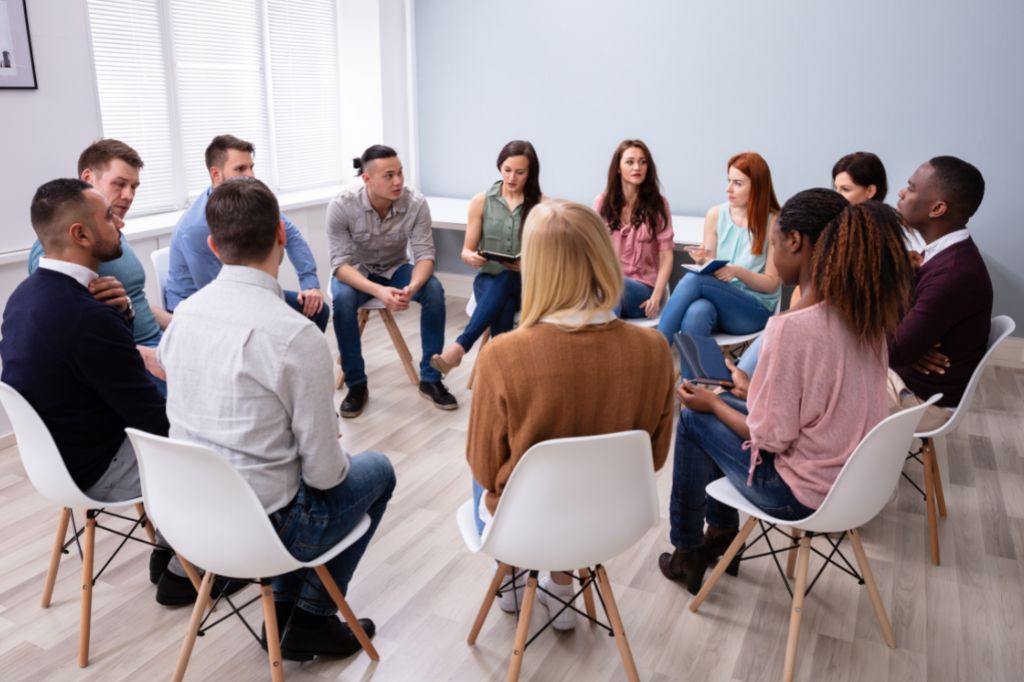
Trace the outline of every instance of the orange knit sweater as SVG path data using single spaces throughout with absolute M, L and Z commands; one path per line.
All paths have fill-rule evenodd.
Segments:
M 660 469 L 667 457 L 671 435 L 673 412 L 673 368 L 669 349 L 662 336 L 654 330 L 631 326 L 617 319 L 606 324 L 589 326 L 571 333 L 545 323 L 499 335 L 482 349 L 476 363 L 476 374 L 467 441 L 467 458 L 475 480 L 486 489 L 486 504 L 492 513 L 515 465 L 530 446 L 547 439 L 601 434 L 636 429 L 650 432 L 655 470 Z

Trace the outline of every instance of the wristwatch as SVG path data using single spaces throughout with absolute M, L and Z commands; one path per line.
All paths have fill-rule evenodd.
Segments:
M 131 298 L 127 296 L 127 306 L 123 312 L 125 317 L 128 322 L 133 322 L 135 316 L 135 312 L 133 306 Z

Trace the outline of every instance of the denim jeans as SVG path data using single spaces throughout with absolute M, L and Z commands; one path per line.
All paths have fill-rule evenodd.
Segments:
M 731 284 L 719 281 L 712 275 L 692 273 L 687 273 L 679 282 L 663 309 L 658 329 L 666 338 L 671 345 L 675 332 L 681 332 L 698 336 L 709 336 L 718 331 L 734 334 L 747 334 L 763 329 L 771 313 L 758 299 Z
M 332 277 L 333 322 L 339 348 L 346 385 L 350 387 L 367 383 L 358 322 L 358 307 L 373 297 Z M 443 286 L 433 275 L 411 299 L 421 305 L 420 323 L 422 354 L 420 365 L 420 380 L 426 382 L 440 382 L 441 373 L 429 366 L 431 356 L 442 352 L 445 326 L 445 300 Z M 376 283 L 401 289 L 408 285 L 413 271 L 413 264 L 406 263 L 397 270 L 390 279 L 370 274 L 369 279 Z
M 508 269 L 496 275 L 481 273 L 477 274 L 473 282 L 474 297 L 476 302 L 476 307 L 466 327 L 456 340 L 465 351 L 469 351 L 486 329 L 490 328 L 492 337 L 511 330 L 514 325 L 516 311 L 520 308 L 521 294 L 521 274 Z
M 758 363 L 761 346 L 762 337 L 760 336 L 752 342 L 743 353 L 737 365 L 737 367 L 746 373 L 749 378 L 752 378 L 756 369 Z
M 472 483 L 473 509 L 474 519 L 478 533 L 478 534 L 482 535 L 485 525 L 484 521 L 480 517 L 479 511 L 480 501 L 484 494 L 484 488 L 474 479 Z
M 320 311 L 310 318 L 323 333 L 326 329 L 330 311 L 329 307 L 325 302 Z M 284 290 L 284 299 L 287 304 L 294 309 L 305 316 L 303 310 L 303 306 L 298 300 L 298 292 Z
M 269 516 L 287 551 L 301 561 L 313 560 L 337 544 L 368 514 L 371 520 L 370 528 L 359 540 L 325 564 L 343 594 L 347 593 L 349 581 L 378 526 L 396 484 L 394 469 L 386 456 L 375 452 L 365 452 L 351 458 L 351 464 L 346 477 L 340 484 L 328 490 L 317 490 L 300 481 L 298 493 L 288 505 Z M 276 602 L 291 602 L 306 612 L 322 615 L 332 615 L 338 610 L 312 569 L 301 569 L 275 578 L 272 585 Z
M 677 428 L 670 507 L 670 541 L 676 548 L 684 550 L 697 548 L 702 544 L 704 523 L 719 528 L 739 528 L 739 518 L 736 510 L 706 495 L 705 486 L 724 475 L 753 504 L 775 517 L 788 520 L 802 519 L 814 512 L 796 499 L 789 487 L 776 471 L 774 464 L 775 454 L 762 452 L 762 461 L 754 472 L 752 486 L 747 485 L 751 451 L 742 449 L 742 438 L 714 415 L 682 409 Z M 723 400 L 746 415 L 746 404 L 733 396 L 723 393 Z
M 624 287 L 623 294 L 618 305 L 614 310 L 615 314 L 620 318 L 627 319 L 645 318 L 646 314 L 640 305 L 652 297 L 653 288 L 636 280 L 626 277 L 624 281 Z

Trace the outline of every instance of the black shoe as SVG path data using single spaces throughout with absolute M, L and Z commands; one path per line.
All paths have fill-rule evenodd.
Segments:
M 340 410 L 341 416 L 345 418 L 353 418 L 359 416 L 364 410 L 368 397 L 368 385 L 364 383 L 349 387 L 348 392 L 341 405 Z
M 151 553 L 149 561 L 149 578 L 151 583 L 158 584 L 168 565 L 174 553 L 170 548 L 155 548 Z
M 713 565 L 724 554 L 738 534 L 738 529 L 722 529 L 710 527 L 706 530 L 703 540 L 702 548 L 709 564 Z M 741 547 L 725 571 L 728 575 L 737 576 L 743 548 Z
M 156 602 L 164 606 L 175 607 L 190 605 L 194 603 L 198 595 L 188 578 L 178 576 L 166 570 L 157 583 Z M 222 594 L 229 595 L 238 591 L 247 585 L 247 581 L 234 580 L 217 576 L 214 580 L 211 598 L 215 599 Z
M 309 661 L 315 656 L 347 657 L 360 651 L 362 647 L 347 624 L 332 615 L 320 627 L 308 628 L 297 626 L 290 619 L 280 640 L 282 659 L 294 661 Z M 371 619 L 359 619 L 359 623 L 370 639 L 375 635 L 375 625 Z
M 659 556 L 659 568 L 665 577 L 674 581 L 683 582 L 690 593 L 696 595 L 700 590 L 708 563 L 707 558 L 701 548 L 686 551 L 675 549 L 673 553 L 664 553 Z
M 421 381 L 419 385 L 419 393 L 425 398 L 432 401 L 435 407 L 444 410 L 454 410 L 458 408 L 458 404 L 456 398 L 449 392 L 447 388 L 441 381 L 431 382 Z

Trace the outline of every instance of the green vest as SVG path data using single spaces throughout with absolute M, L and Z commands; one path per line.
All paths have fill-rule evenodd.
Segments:
M 521 204 L 510 212 L 501 194 L 502 181 L 498 180 L 486 191 L 482 219 L 482 232 L 479 249 L 513 255 L 520 254 L 520 228 L 523 205 Z M 480 272 L 490 275 L 500 274 L 505 269 L 500 263 L 488 262 L 481 267 Z

